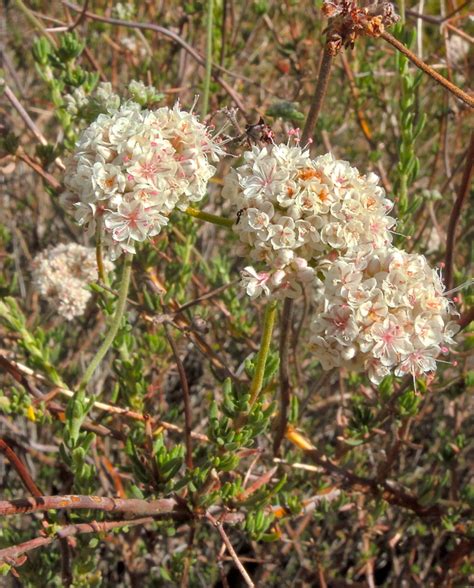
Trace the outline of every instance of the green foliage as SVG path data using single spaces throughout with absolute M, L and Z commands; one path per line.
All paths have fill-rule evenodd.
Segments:
M 267 541 L 276 540 L 276 536 L 270 533 L 266 533 L 273 521 L 273 517 L 271 515 L 267 515 L 263 510 L 256 510 L 249 513 L 245 520 L 243 527 L 252 539 L 256 541 L 262 540 Z
M 299 111 L 294 103 L 284 101 L 274 103 L 268 108 L 266 113 L 268 117 L 278 118 L 278 117 L 291 122 L 297 123 L 301 123 L 305 118 L 304 114 Z
M 55 48 L 44 36 L 35 40 L 32 50 L 33 55 L 39 75 L 47 85 L 50 96 L 55 108 L 55 113 L 65 133 L 65 146 L 69 148 L 73 147 L 76 136 L 73 119 L 65 107 L 64 95 L 72 90 L 82 88 L 87 95 L 94 89 L 99 79 L 99 74 L 90 72 L 82 68 L 77 62 L 85 47 L 84 43 L 80 41 L 75 33 L 71 32 L 61 36 L 59 47 Z
M 418 96 L 418 90 L 423 77 L 423 72 L 419 71 L 414 72 L 407 57 L 395 51 L 395 65 L 399 73 L 400 85 L 400 104 L 399 129 L 400 133 L 399 148 L 399 160 L 396 170 L 395 192 L 397 200 L 397 210 L 400 221 L 400 232 L 406 235 L 412 234 L 414 230 L 414 224 L 410 219 L 422 204 L 422 196 L 417 196 L 410 199 L 408 192 L 409 188 L 415 181 L 419 173 L 420 163 L 416 153 L 416 142 L 426 124 L 426 114 L 420 112 L 420 108 Z M 410 48 L 414 46 L 416 35 L 416 30 L 407 31 L 402 25 L 397 25 L 395 32 L 396 37 Z
M 37 329 L 35 333 L 30 332 L 27 326 L 25 317 L 14 298 L 10 297 L 5 297 L 0 303 L 0 319 L 7 325 L 11 332 L 17 333 L 20 337 L 19 341 L 21 346 L 30 359 L 32 365 L 45 372 L 50 380 L 57 386 L 64 386 L 61 378 L 51 362 L 51 350 L 46 345 L 46 338 L 45 334 L 41 329 Z

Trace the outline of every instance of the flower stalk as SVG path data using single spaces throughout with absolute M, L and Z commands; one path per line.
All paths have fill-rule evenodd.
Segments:
M 288 409 L 290 402 L 290 386 L 289 363 L 289 350 L 291 327 L 294 303 L 292 298 L 285 298 L 280 324 L 280 339 L 279 344 L 280 362 L 279 366 L 280 382 L 280 411 L 278 417 L 278 424 L 273 446 L 274 454 L 278 456 L 281 443 L 284 437 L 287 426 L 288 414 Z
M 214 0 L 208 0 L 207 7 L 207 16 L 206 39 L 206 47 L 205 70 L 201 115 L 202 119 L 204 119 L 208 112 L 212 66 L 212 53 L 213 45 L 212 47 L 213 35 L 213 20 Z
M 251 408 L 258 399 L 263 385 L 266 364 L 270 348 L 273 330 L 276 318 L 277 310 L 277 301 L 272 301 L 266 306 L 264 318 L 263 329 L 260 347 L 257 358 L 254 375 L 250 387 L 250 398 L 249 402 Z
M 326 92 L 330 75 L 333 58 L 329 45 L 325 43 L 324 51 L 321 60 L 319 70 L 318 79 L 310 109 L 303 131 L 301 141 L 302 145 L 304 145 L 312 138 L 321 109 Z
M 209 213 L 190 207 L 189 207 L 184 211 L 188 215 L 210 223 L 228 228 L 232 227 L 234 223 L 233 219 L 228 219 Z
M 109 285 L 109 283 L 106 270 L 105 269 L 103 257 L 103 226 L 99 219 L 97 223 L 96 236 L 96 257 L 98 277 L 100 282 L 107 286 Z
M 129 289 L 131 274 L 133 254 L 129 253 L 125 256 L 121 285 L 120 286 L 116 309 L 111 323 L 109 332 L 93 358 L 82 378 L 79 384 L 79 389 L 84 390 L 87 386 L 93 375 L 110 348 L 119 330 L 126 306 L 127 297 Z

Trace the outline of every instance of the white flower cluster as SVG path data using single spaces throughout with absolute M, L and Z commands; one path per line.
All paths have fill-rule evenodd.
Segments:
M 244 268 L 243 283 L 249 296 L 290 297 L 298 295 L 304 285 L 312 282 L 315 276 L 314 267 L 329 255 L 344 255 L 354 250 L 363 255 L 391 243 L 391 230 L 396 221 L 387 215 L 393 204 L 385 198 L 384 190 L 378 186 L 378 177 L 374 174 L 363 176 L 347 162 L 337 160 L 330 154 L 311 159 L 308 151 L 298 146 L 269 144 L 263 147 L 254 147 L 244 155 L 245 162 L 226 178 L 223 195 L 231 201 L 238 210 L 234 229 L 241 241 L 238 253 L 264 265 L 264 270 L 259 272 L 252 267 Z
M 455 343 L 451 338 L 460 327 L 449 319 L 456 312 L 452 304 L 444 295 L 444 286 L 437 272 L 430 268 L 424 256 L 405 252 L 394 247 L 388 247 L 375 252 L 370 257 L 340 258 L 334 261 L 327 270 L 321 287 L 315 291 L 315 302 L 314 319 L 311 325 L 311 335 L 316 355 L 324 370 L 342 366 L 359 371 L 365 371 L 373 383 L 378 383 L 393 370 L 396 376 L 411 374 L 415 377 L 436 369 L 436 357 L 441 353 L 448 353 L 448 345 Z
M 61 244 L 43 251 L 36 256 L 32 263 L 32 270 L 33 284 L 43 298 L 56 307 L 58 313 L 68 320 L 82 315 L 91 296 L 91 292 L 86 289 L 87 284 L 96 280 L 97 276 L 97 268 L 95 250 L 73 243 Z M 112 271 L 114 266 L 111 261 L 105 259 L 104 264 L 106 272 Z
M 190 202 L 199 201 L 205 196 L 208 181 L 216 170 L 209 161 L 217 161 L 223 151 L 206 126 L 198 121 L 195 115 L 181 110 L 178 103 L 173 108 L 163 107 L 156 110 L 142 110 L 138 103 L 129 101 L 116 110 L 99 116 L 80 136 L 73 154 L 67 164 L 64 182 L 67 190 L 62 197 L 62 202 L 74 215 L 77 222 L 93 233 L 96 229 L 96 223 L 99 218 L 105 231 L 104 245 L 109 247 L 111 257 L 116 259 L 123 251 L 135 253 L 134 241 L 141 242 L 158 234 L 175 207 L 185 209 Z

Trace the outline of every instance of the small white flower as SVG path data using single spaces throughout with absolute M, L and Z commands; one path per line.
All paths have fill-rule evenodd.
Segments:
M 241 275 L 242 279 L 241 283 L 250 297 L 255 298 L 262 294 L 268 295 L 270 291 L 267 283 L 270 277 L 269 273 L 263 272 L 257 272 L 253 267 L 249 266 L 242 270 Z
M 146 208 L 141 201 L 136 201 L 126 202 L 124 201 L 119 204 L 117 212 L 112 212 L 107 215 L 104 222 L 106 228 L 111 231 L 113 240 L 120 243 L 126 241 L 134 240 L 140 242 L 144 241 L 149 236 L 153 236 L 159 233 L 161 227 L 167 223 L 167 218 L 160 214 L 154 206 Z

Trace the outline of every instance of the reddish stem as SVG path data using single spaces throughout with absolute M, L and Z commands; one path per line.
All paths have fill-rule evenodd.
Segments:
M 50 544 L 57 539 L 63 539 L 78 534 L 106 532 L 119 527 L 140 525 L 153 522 L 152 517 L 130 520 L 106 522 L 99 522 L 83 523 L 61 527 L 54 535 L 45 537 L 37 537 L 20 544 L 16 545 L 0 550 L 0 561 L 8 561 L 9 563 L 16 558 L 20 557 L 27 552 Z M 19 565 L 24 562 L 23 560 L 17 564 Z
M 454 250 L 456 229 L 461 215 L 461 210 L 466 199 L 470 188 L 470 184 L 474 166 L 474 131 L 471 135 L 470 144 L 468 149 L 464 171 L 458 194 L 451 213 L 448 226 L 447 236 L 444 279 L 447 289 L 450 290 L 453 286 L 453 268 Z
M 87 509 L 141 515 L 149 515 L 190 516 L 179 505 L 177 501 L 171 498 L 147 501 L 138 499 L 126 499 L 80 495 L 65 495 L 61 496 L 43 496 L 0 501 L 0 516 L 5 516 L 62 509 L 70 510 Z
M 462 90 L 439 73 L 419 58 L 388 32 L 384 31 L 380 36 L 383 38 L 394 47 L 403 54 L 419 68 L 462 101 L 472 108 L 474 108 L 474 98 Z

